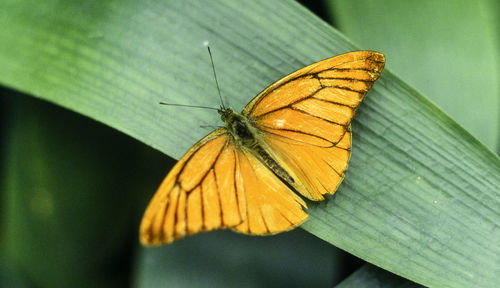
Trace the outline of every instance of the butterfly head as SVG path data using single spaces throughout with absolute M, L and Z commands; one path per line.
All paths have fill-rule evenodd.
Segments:
M 228 123 L 232 122 L 236 115 L 236 113 L 230 108 L 220 107 L 222 108 L 218 109 L 218 113 L 221 115 L 221 119 L 224 123 Z

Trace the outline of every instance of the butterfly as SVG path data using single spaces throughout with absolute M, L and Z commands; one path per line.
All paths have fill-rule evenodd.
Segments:
M 240 114 L 223 106 L 218 111 L 225 126 L 210 133 L 194 145 L 174 166 L 163 181 L 147 207 L 140 226 L 140 240 L 143 245 L 152 246 L 170 243 L 185 236 L 217 229 L 231 229 L 238 232 L 256 235 L 269 235 L 289 230 L 299 225 L 307 219 L 306 204 L 302 197 L 315 201 L 323 200 L 325 194 L 333 194 L 343 179 L 350 155 L 351 141 L 350 123 L 358 106 L 381 72 L 385 63 L 385 55 L 372 51 L 355 51 L 323 60 L 300 69 L 271 84 L 247 104 Z

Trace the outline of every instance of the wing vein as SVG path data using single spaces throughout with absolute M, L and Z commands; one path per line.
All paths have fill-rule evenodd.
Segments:
M 233 150 L 234 156 L 235 158 L 233 171 L 234 179 L 234 188 L 236 199 L 237 206 L 238 212 L 241 221 L 243 219 L 243 215 L 241 215 L 240 201 L 239 196 L 237 185 L 237 166 L 236 164 L 238 160 L 239 162 L 238 154 L 234 148 Z
M 269 233 L 270 233 L 270 228 L 269 230 L 268 224 L 266 220 L 266 218 L 263 214 L 262 207 L 263 209 L 262 205 L 259 210 L 259 213 L 262 220 L 266 229 L 266 232 Z
M 175 237 L 177 233 L 176 234 L 176 229 L 178 218 L 178 212 L 177 214 L 179 207 L 179 199 L 181 196 L 182 191 L 183 190 L 179 189 L 179 193 L 176 203 L 174 213 L 174 219 L 173 223 L 174 223 L 172 228 L 173 232 L 174 239 Z
M 364 71 L 369 72 L 381 74 L 379 73 L 381 72 L 374 69 L 362 68 L 361 67 L 355 68 L 339 68 L 331 67 L 333 68 L 328 68 L 322 71 L 322 72 L 327 71 L 337 71 L 341 72 L 356 71 Z
M 280 211 L 282 210 L 277 209 L 278 213 L 287 221 L 293 226 L 295 226 L 295 224 L 289 219 L 287 219 L 289 218 Z
M 317 138 L 330 143 L 333 145 L 328 147 L 310 144 L 310 145 L 326 148 L 333 147 L 339 142 L 332 142 L 332 141 L 317 135 L 316 135 L 302 131 L 293 129 L 288 129 L 271 127 L 263 125 L 260 126 L 263 127 L 267 129 L 283 131 L 293 132 Z M 269 131 L 265 131 L 265 132 L 280 136 L 282 136 L 282 135 L 277 134 Z M 284 138 L 287 138 L 291 140 L 294 140 L 298 142 L 302 142 L 303 141 L 298 141 L 298 140 L 283 136 Z M 310 143 L 303 142 L 304 143 L 308 144 Z
M 348 91 L 351 91 L 362 95 L 366 93 L 367 91 L 358 90 L 350 88 L 351 87 L 336 85 L 326 85 L 328 86 L 324 86 L 324 88 L 335 88 Z
M 316 137 L 323 140 L 328 142 L 332 144 L 331 146 L 322 146 L 306 142 L 302 141 L 282 135 L 266 130 L 262 130 L 265 132 L 281 138 L 283 138 L 303 144 L 314 146 L 320 148 L 330 148 L 335 146 L 336 144 L 329 140 L 324 139 L 315 135 L 310 135 L 308 136 Z M 289 131 L 291 130 L 280 129 L 269 127 L 266 126 L 265 128 L 276 130 L 280 130 Z M 290 131 L 293 132 L 301 133 L 302 132 L 296 131 Z M 303 133 L 303 134 L 308 135 L 308 134 Z
M 163 227 L 165 222 L 167 211 L 168 213 L 169 208 L 171 193 L 169 193 L 167 197 L 168 197 L 167 200 L 166 207 L 163 214 L 160 223 L 161 221 L 160 229 L 161 239 L 163 242 L 163 239 L 166 235 L 164 233 Z M 174 185 L 174 187 L 171 191 L 177 186 L 179 185 Z
M 204 190 L 202 185 L 199 186 L 200 190 L 200 199 L 202 211 L 201 215 L 202 225 L 203 229 L 201 230 L 206 230 L 205 211 L 204 202 L 203 204 L 204 194 Z
M 194 157 L 199 150 L 209 142 L 226 133 L 221 133 L 206 141 L 202 144 L 197 147 L 197 149 L 191 153 L 191 154 L 185 161 L 181 167 L 181 168 L 176 176 L 175 183 L 180 185 L 179 178 L 186 166 L 190 161 L 192 157 Z M 213 165 L 218 157 L 217 155 L 217 157 L 212 164 Z M 221 152 L 222 150 L 222 148 L 226 145 L 222 145 Z M 207 175 L 205 174 L 202 179 Z M 186 192 L 192 192 L 190 191 L 192 190 L 188 191 Z M 220 150 L 219 153 L 220 155 Z
M 320 120 L 325 121 L 332 124 L 338 125 L 344 127 L 345 127 L 349 124 L 343 124 L 330 120 L 324 118 L 310 113 L 301 109 L 293 107 L 290 107 L 290 109 L 291 109 L 298 112 Z
M 342 80 L 354 82 L 357 81 L 367 83 L 372 83 L 375 81 L 371 80 L 361 79 L 346 77 L 320 77 L 318 76 L 319 79 L 324 80 L 322 79 L 329 80 Z
M 323 159 L 323 160 L 336 174 L 341 177 L 343 176 L 343 173 L 338 172 L 335 168 L 331 166 L 329 162 L 328 162 Z
M 325 187 L 321 180 L 317 177 L 316 178 L 318 183 L 320 183 L 320 184 L 326 192 L 326 193 L 323 194 L 329 193 L 328 189 Z
M 225 225 L 223 215 L 224 217 L 224 215 L 221 198 L 220 191 L 220 189 L 218 183 L 217 175 L 218 175 L 215 170 L 216 169 L 212 169 L 213 171 L 216 189 L 218 198 L 219 208 L 219 216 L 221 220 L 221 224 L 223 224 L 223 228 Z
M 219 151 L 215 159 L 207 171 L 202 177 L 199 183 L 193 187 L 194 188 L 189 191 L 189 193 L 193 191 L 196 187 L 200 187 L 201 192 L 202 214 L 203 226 L 206 231 L 205 220 L 205 214 L 204 216 L 205 211 L 203 203 L 203 185 L 200 184 L 205 180 L 205 179 L 212 170 L 214 174 L 214 181 L 217 182 L 216 179 L 215 174 L 215 170 L 214 168 L 224 148 L 226 146 L 227 140 L 226 141 L 226 142 Z M 216 187 L 217 187 L 217 183 L 216 183 Z M 220 202 L 220 198 L 219 196 L 219 200 Z
M 346 107 L 350 108 L 354 110 L 356 107 L 351 106 L 346 104 L 334 101 L 329 101 L 331 100 L 324 99 L 313 97 L 311 98 L 313 99 L 324 102 L 333 104 Z
M 210 171 L 214 169 L 215 165 L 217 162 L 225 146 L 226 146 L 227 141 L 226 139 L 226 143 L 223 145 L 222 146 L 218 153 L 216 157 L 210 165 L 210 166 L 201 178 L 199 183 L 195 184 L 192 189 L 188 191 L 186 190 L 187 193 L 191 193 L 197 187 L 201 186 L 201 184 L 205 179 L 210 172 Z M 179 184 L 182 184 L 180 183 L 176 182 Z M 180 175 L 181 173 L 177 174 Z M 179 177 L 178 175 L 177 177 Z M 182 186 L 181 187 L 182 189 Z
M 288 108 L 292 108 L 293 105 L 299 103 L 308 99 L 313 99 L 311 98 L 317 99 L 313 97 L 321 90 L 324 88 L 321 88 L 317 90 L 309 95 L 302 98 L 300 98 L 297 100 L 284 106 L 282 106 L 272 110 L 270 110 L 266 112 L 254 117 L 255 119 L 261 118 L 272 113 L 280 111 Z
M 245 201 L 245 210 L 246 214 L 245 221 L 247 221 L 247 231 L 249 234 L 250 230 L 250 219 L 248 214 L 249 212 L 248 205 L 248 201 Z M 246 193 L 245 185 L 243 182 L 243 190 L 244 196 L 246 200 L 248 199 Z M 243 157 L 247 158 L 248 163 L 251 163 L 248 160 L 247 156 L 242 153 L 239 155 L 243 154 Z M 240 164 L 240 170 L 241 168 L 241 162 Z M 252 169 L 253 172 L 253 167 L 251 167 Z M 254 173 L 255 175 L 255 170 Z

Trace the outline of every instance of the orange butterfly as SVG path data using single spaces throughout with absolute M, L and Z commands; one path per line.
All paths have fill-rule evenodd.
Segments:
M 323 200 L 325 194 L 333 194 L 343 179 L 350 155 L 351 141 L 350 123 L 358 106 L 381 72 L 385 63 L 385 55 L 370 51 L 356 51 L 333 57 L 307 66 L 275 82 L 258 95 L 238 114 L 229 108 L 221 107 L 218 111 L 225 126 L 212 132 L 197 143 L 181 158 L 166 177 L 146 209 L 140 228 L 140 239 L 142 244 L 150 246 L 170 243 L 177 239 L 200 232 L 229 228 L 238 232 L 257 235 L 268 235 L 290 230 L 305 221 L 308 216 L 305 212 L 306 204 L 297 193 L 313 201 Z

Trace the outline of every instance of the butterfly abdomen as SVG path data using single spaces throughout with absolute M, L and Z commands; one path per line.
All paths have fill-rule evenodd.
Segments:
M 261 146 L 257 146 L 253 148 L 256 153 L 257 153 L 259 157 L 258 157 L 266 166 L 278 176 L 282 179 L 289 184 L 294 184 L 295 180 L 290 176 L 288 172 L 273 159 Z

